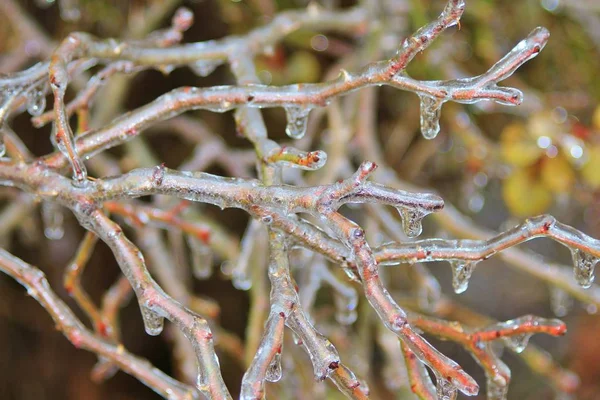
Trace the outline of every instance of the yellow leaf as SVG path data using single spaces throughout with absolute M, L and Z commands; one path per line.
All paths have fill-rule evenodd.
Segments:
M 560 154 L 553 158 L 545 158 L 542 165 L 541 174 L 541 178 L 544 184 L 552 191 L 558 193 L 563 193 L 568 191 L 574 183 L 575 179 L 575 174 L 569 161 Z
M 550 191 L 538 177 L 528 169 L 515 170 L 503 183 L 502 194 L 507 207 L 513 215 L 523 217 L 536 215 L 545 212 L 552 202 L 553 197 Z
M 500 138 L 500 150 L 502 158 L 505 162 L 514 166 L 521 167 L 529 166 L 536 162 L 544 151 L 538 147 L 535 141 L 527 136 L 524 125 L 518 123 L 514 123 L 505 127 Z
M 588 158 L 586 163 L 585 163 L 580 171 L 582 180 L 586 183 L 594 188 L 600 187 L 600 148 L 599 144 L 594 146 L 586 146 L 586 153 Z

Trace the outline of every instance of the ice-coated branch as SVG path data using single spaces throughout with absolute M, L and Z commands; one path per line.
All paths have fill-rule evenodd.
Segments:
M 125 372 L 134 376 L 139 380 L 147 385 L 165 398 L 174 398 L 182 400 L 199 399 L 198 393 L 194 388 L 177 381 L 155 368 L 147 361 L 137 357 L 126 351 L 122 345 L 113 344 L 89 331 L 77 318 L 64 302 L 52 291 L 43 272 L 8 253 L 4 249 L 0 249 L 0 269 L 21 283 L 27 290 L 29 295 L 35 298 L 50 314 L 58 328 L 75 347 L 91 351 L 109 360 Z
M 479 240 L 461 239 L 457 240 L 429 239 L 403 243 L 392 243 L 384 245 L 376 249 L 376 258 L 382 264 L 393 264 L 401 262 L 415 262 L 448 261 L 453 265 L 455 291 L 461 292 L 466 289 L 471 273 L 477 262 L 484 260 L 501 251 L 537 237 L 548 237 L 568 247 L 573 255 L 575 281 L 584 288 L 590 288 L 594 280 L 594 269 L 600 256 L 600 241 L 557 221 L 553 216 L 545 215 L 529 219 L 517 226 L 487 240 Z M 600 301 L 598 290 L 593 290 L 591 296 L 596 297 Z

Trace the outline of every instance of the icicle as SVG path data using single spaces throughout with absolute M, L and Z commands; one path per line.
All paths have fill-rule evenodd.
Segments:
M 343 325 L 351 325 L 356 321 L 357 317 L 357 313 L 356 309 L 358 304 L 358 297 L 355 291 L 352 291 L 353 295 L 349 296 L 343 296 L 337 293 L 334 298 L 335 300 L 336 309 L 335 318 L 337 322 Z
M 575 278 L 578 284 L 584 288 L 590 288 L 595 278 L 594 274 L 594 270 L 596 265 L 599 260 L 598 258 L 588 253 L 582 251 L 578 249 L 572 249 L 572 256 L 574 264 L 574 272 Z
M 455 293 L 459 294 L 464 292 L 468 289 L 469 280 L 476 265 L 476 262 L 471 261 L 455 260 L 451 260 L 450 264 L 452 268 L 453 278 L 452 282 Z
M 444 102 L 442 99 L 437 98 L 427 95 L 419 94 L 421 111 L 420 118 L 421 130 L 422 134 L 425 139 L 434 139 L 438 134 L 440 130 L 439 122 L 441 113 L 441 107 Z
M 43 202 L 41 208 L 42 216 L 42 220 L 44 228 L 44 234 L 48 239 L 53 240 L 58 240 L 62 238 L 64 234 L 64 226 L 63 222 L 64 218 L 62 207 L 55 203 Z
M 146 333 L 151 336 L 155 336 L 159 335 L 162 331 L 164 326 L 164 318 L 158 315 L 147 307 L 141 304 L 140 303 L 140 308 L 141 312 Z
M 508 389 L 508 385 L 505 379 L 501 379 L 505 382 L 496 382 L 492 379 L 489 376 L 486 382 L 487 392 L 487 400 L 505 400 L 507 397 Z
M 79 0 L 61 0 L 59 3 L 60 15 L 63 20 L 68 22 L 77 21 L 81 18 L 81 12 L 79 6 Z
M 417 208 L 398 207 L 397 209 L 401 216 L 403 229 L 405 233 L 408 237 L 415 237 L 419 236 L 422 232 L 422 220 L 427 214 L 423 209 Z
M 265 379 L 270 382 L 278 382 L 282 377 L 281 352 L 277 352 L 274 357 L 266 371 Z
M 248 275 L 246 270 L 237 270 L 237 269 L 233 271 L 232 278 L 232 284 L 236 289 L 246 291 L 250 289 L 252 285 L 252 280 Z
M 507 346 L 517 353 L 521 353 L 526 347 L 532 334 L 521 334 L 508 337 L 504 337 L 503 339 Z
M 438 400 L 455 400 L 457 397 L 457 387 L 449 381 L 442 377 L 436 372 L 436 391 Z
M 46 99 L 43 91 L 35 88 L 28 92 L 27 97 L 27 110 L 31 116 L 36 117 L 41 115 L 44 111 L 46 107 Z
M 211 74 L 217 67 L 224 62 L 220 60 L 200 60 L 188 65 L 193 72 L 201 77 L 205 77 Z
M 289 106 L 285 108 L 288 122 L 286 128 L 286 133 L 290 138 L 295 139 L 301 139 L 305 134 L 307 126 L 308 117 L 311 109 L 303 106 Z
M 212 273 L 212 253 L 209 247 L 197 238 L 191 235 L 187 235 L 186 239 L 191 253 L 192 269 L 195 278 L 202 280 L 209 278 Z
M 573 300 L 567 292 L 559 288 L 555 287 L 550 287 L 550 302 L 551 308 L 554 314 L 558 317 L 563 317 L 567 315 L 573 305 Z

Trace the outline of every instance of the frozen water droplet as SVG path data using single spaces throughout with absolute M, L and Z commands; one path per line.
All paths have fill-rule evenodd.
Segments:
M 43 90 L 38 90 L 34 88 L 34 89 L 27 94 L 27 109 L 30 115 L 36 117 L 41 115 L 44 111 L 46 107 L 46 100 Z
M 282 376 L 281 353 L 276 353 L 268 368 L 266 372 L 265 379 L 270 382 L 278 382 L 282 377 Z
M 42 211 L 42 220 L 44 227 L 44 235 L 50 240 L 59 240 L 63 237 L 64 233 L 64 223 L 63 225 L 64 216 L 62 208 L 58 204 L 46 202 L 42 204 L 41 213 Z
M 508 337 L 503 338 L 507 346 L 517 353 L 521 353 L 526 347 L 530 338 L 531 338 L 532 334 L 518 334 L 520 335 L 515 335 Z
M 153 311 L 146 307 L 147 306 L 140 305 L 141 312 L 146 333 L 151 336 L 155 336 L 159 335 L 162 331 L 164 326 L 164 318 L 158 315 Z
M 436 374 L 436 391 L 438 400 L 455 400 L 457 397 L 457 387 L 455 386 L 449 381 L 445 379 L 438 374 Z
M 246 291 L 250 289 L 252 285 L 252 281 L 247 274 L 246 271 L 240 271 L 234 270 L 233 272 L 232 279 L 232 283 L 233 285 L 236 289 Z
M 341 69 L 340 72 L 340 76 L 343 80 L 345 82 L 350 81 L 352 78 L 351 74 L 346 70 L 345 69 Z
M 470 261 L 456 260 L 452 260 L 450 263 L 452 268 L 453 278 L 452 282 L 455 293 L 459 294 L 464 292 L 468 289 L 469 280 L 476 265 L 476 262 Z
M 444 100 L 427 95 L 419 94 L 421 111 L 420 118 L 421 131 L 424 139 L 434 139 L 438 134 L 440 130 L 439 122 L 441 113 L 441 108 Z
M 79 0 L 61 0 L 59 3 L 60 15 L 63 20 L 68 22 L 77 21 L 81 18 L 81 12 L 79 6 Z
M 582 251 L 578 249 L 572 249 L 572 256 L 574 264 L 574 275 L 576 280 L 578 284 L 584 288 L 590 288 L 595 278 L 594 274 L 594 270 L 596 265 L 599 260 L 598 258 L 588 253 Z
M 217 67 L 223 63 L 221 60 L 200 60 L 189 65 L 193 72 L 201 77 L 205 77 L 211 74 Z
M 308 118 L 311 109 L 306 107 L 300 106 L 289 106 L 285 108 L 287 119 L 286 134 L 293 139 L 301 139 L 305 134 L 307 126 Z
M 566 291 L 556 287 L 550 287 L 550 302 L 551 308 L 554 314 L 558 317 L 563 317 L 567 315 L 573 305 L 573 300 Z
M 353 294 L 348 296 L 336 295 L 335 300 L 336 309 L 335 318 L 337 322 L 343 325 L 351 325 L 356 321 L 357 317 L 357 313 L 356 309 L 358 304 L 358 297 L 355 291 L 353 291 L 348 293 L 348 294 L 352 293 Z
M 194 236 L 188 235 L 187 240 L 191 254 L 191 259 L 194 277 L 201 280 L 209 278 L 212 273 L 213 258 L 210 248 Z
M 403 229 L 405 233 L 408 237 L 416 237 L 420 235 L 422 231 L 422 220 L 427 214 L 423 209 L 417 208 L 398 207 L 397 209 L 401 216 Z
M 266 215 L 261 218 L 263 219 L 261 219 L 264 224 L 269 225 L 273 222 L 273 217 L 270 215 Z
M 487 392 L 487 396 L 488 400 L 505 400 L 507 397 L 508 389 L 508 385 L 506 381 L 502 382 L 497 382 L 493 380 L 495 379 L 488 378 L 486 382 Z

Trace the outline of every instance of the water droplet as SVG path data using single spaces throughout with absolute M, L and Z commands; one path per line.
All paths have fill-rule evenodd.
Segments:
M 277 352 L 274 357 L 266 371 L 265 379 L 270 382 L 278 382 L 282 377 L 282 376 L 281 353 Z
M 550 302 L 551 308 L 554 314 L 558 317 L 563 317 L 567 315 L 573 305 L 573 300 L 567 292 L 559 288 L 555 287 L 550 287 Z
M 155 336 L 159 335 L 162 331 L 164 326 L 164 318 L 158 315 L 147 307 L 142 305 L 140 305 L 141 312 L 146 333 L 151 336 Z
M 526 347 L 530 338 L 531 338 L 532 334 L 525 333 L 527 334 L 523 334 L 515 335 L 508 337 L 504 337 L 503 339 L 507 346 L 517 353 L 521 353 Z
M 428 213 L 421 209 L 417 208 L 398 207 L 397 209 L 401 216 L 403 229 L 405 233 L 408 237 L 415 237 L 419 236 L 422 232 L 422 220 Z
M 63 211 L 60 205 L 54 203 L 44 202 L 41 207 L 43 226 L 44 224 L 44 235 L 50 240 L 59 240 L 63 237 L 64 233 L 64 216 Z
M 452 268 L 453 278 L 452 282 L 455 293 L 459 294 L 464 292 L 468 289 L 469 280 L 476 265 L 476 262 L 471 261 L 457 260 L 452 260 L 450 263 Z
M 457 388 L 449 381 L 445 379 L 438 374 L 436 374 L 436 391 L 438 400 L 455 400 L 457 397 Z
M 30 115 L 36 117 L 41 115 L 44 111 L 46 107 L 46 99 L 43 90 L 38 90 L 34 88 L 34 89 L 30 91 L 27 95 L 27 109 Z
M 270 215 L 266 215 L 261 218 L 263 219 L 261 219 L 264 224 L 269 225 L 273 222 L 273 217 Z
M 588 253 L 582 251 L 578 249 L 572 249 L 572 256 L 574 264 L 574 275 L 576 280 L 578 284 L 584 288 L 590 288 L 595 278 L 594 274 L 594 270 L 596 265 L 599 260 L 598 258 Z
M 441 113 L 441 108 L 444 100 L 427 95 L 419 94 L 421 111 L 420 118 L 421 130 L 422 134 L 425 139 L 434 139 L 438 134 L 440 130 L 439 120 Z
M 193 72 L 201 77 L 205 77 L 211 74 L 217 67 L 223 63 L 221 60 L 200 60 L 189 65 Z
M 285 132 L 290 138 L 295 139 L 301 139 L 305 135 L 307 126 L 308 118 L 311 109 L 303 106 L 289 106 L 285 108 L 287 117 L 287 124 Z

